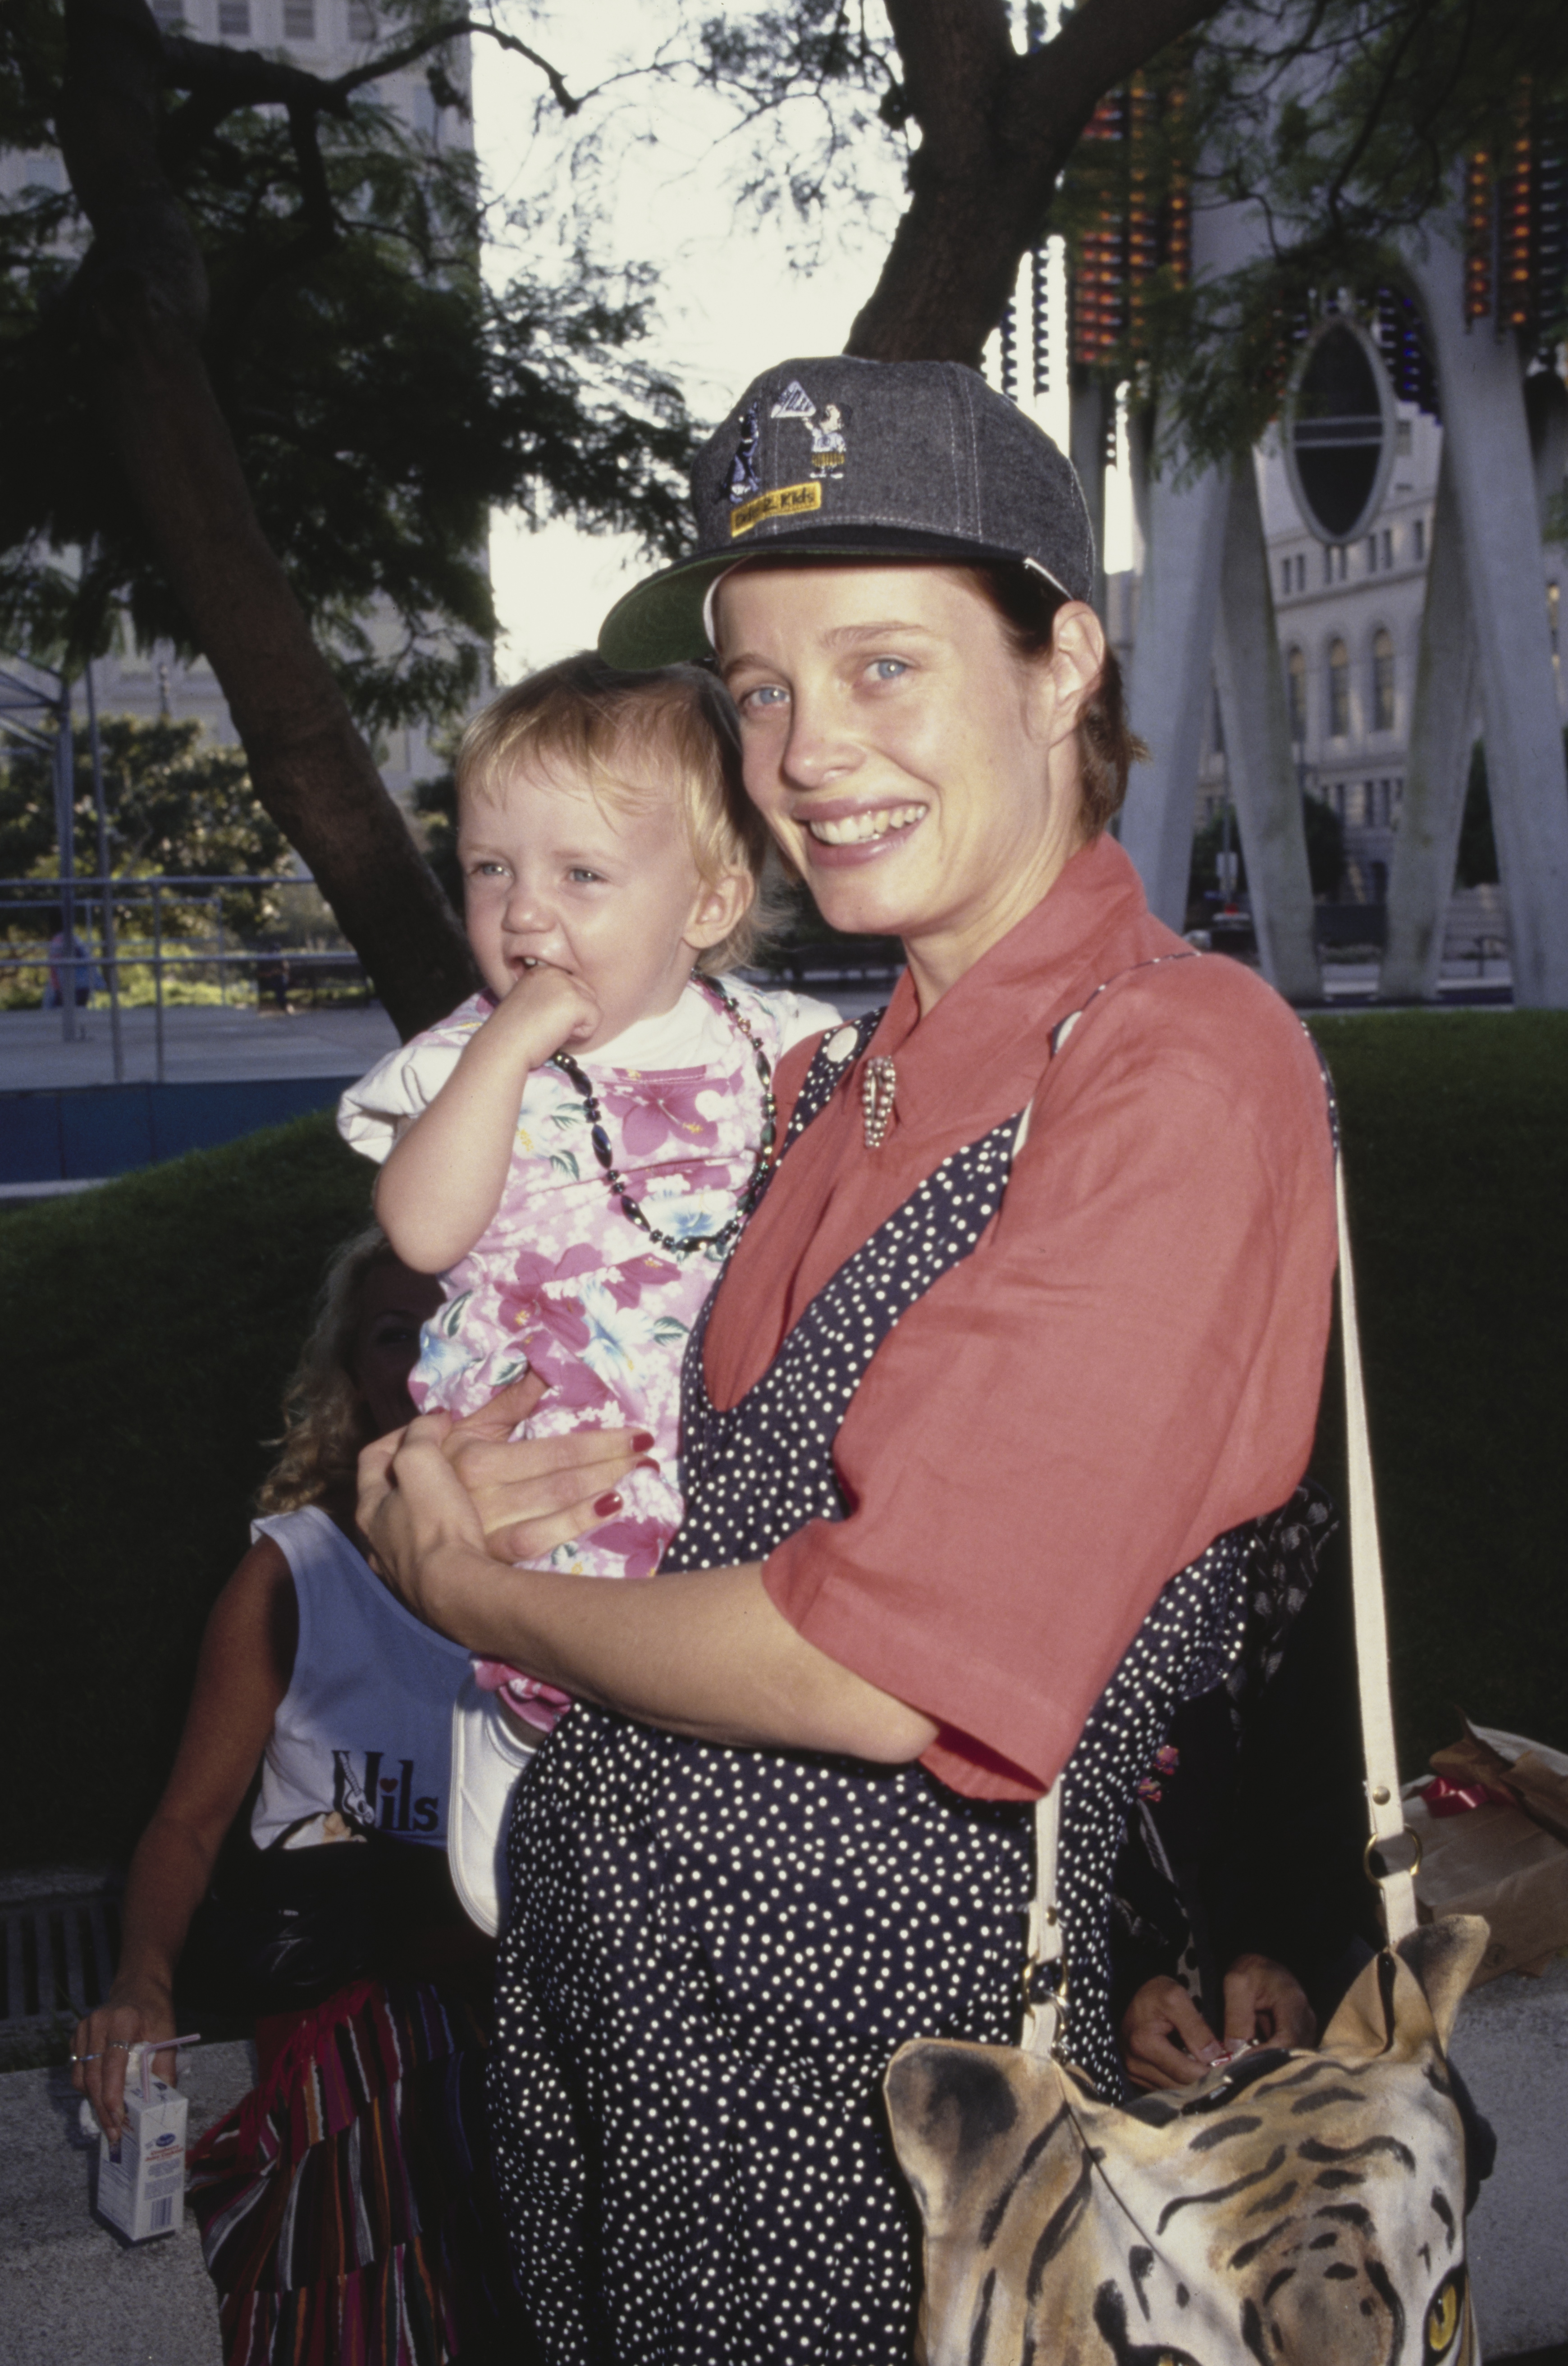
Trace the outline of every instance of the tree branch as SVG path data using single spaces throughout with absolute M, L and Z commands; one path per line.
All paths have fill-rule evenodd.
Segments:
M 162 42 L 167 84 L 188 92 L 212 125 L 238 107 L 272 104 L 344 118 L 356 91 L 413 63 L 430 52 L 466 36 L 482 36 L 536 66 L 546 78 L 555 100 L 567 117 L 580 112 L 581 102 L 572 96 L 558 69 L 527 43 L 492 25 L 466 16 L 448 19 L 331 79 L 319 76 L 286 60 L 269 58 L 258 52 L 202 42 L 181 33 L 164 33 Z
M 1020 62 L 1021 118 L 1036 121 L 1039 134 L 1055 144 L 1063 126 L 1070 124 L 1073 141 L 1086 126 L 1100 98 L 1185 34 L 1219 13 L 1220 0 L 1089 0 L 1067 15 L 1053 40 Z
M 1386 62 L 1375 95 L 1367 108 L 1348 152 L 1340 161 L 1325 194 L 1330 220 L 1337 228 L 1340 218 L 1340 199 L 1379 126 L 1409 48 L 1433 12 L 1434 0 L 1423 0 L 1415 9 Z
M 316 133 L 317 119 L 313 111 L 292 107 L 288 111 L 289 138 L 299 170 L 301 196 L 310 250 L 321 252 L 334 242 L 338 229 L 337 216 Z
M 1048 45 L 1024 57 L 1013 51 L 1002 0 L 887 0 L 908 103 L 922 136 L 909 165 L 911 197 L 875 289 L 852 326 L 847 351 L 872 358 L 953 358 L 976 366 L 1008 299 L 1022 255 L 1042 238 L 1059 175 L 1100 97 L 1176 39 L 1217 13 L 1222 0 L 1084 0 Z
M 906 102 L 923 136 L 912 169 L 928 172 L 966 165 L 976 146 L 997 131 L 996 113 L 1009 77 L 1018 64 L 1003 0 L 887 0 L 887 15 L 901 61 Z

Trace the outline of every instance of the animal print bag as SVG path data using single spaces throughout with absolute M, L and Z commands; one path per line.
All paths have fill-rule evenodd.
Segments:
M 1023 2044 L 1017 2049 L 917 2039 L 896 2054 L 885 2081 L 896 2149 L 925 2222 L 925 2275 L 918 2355 L 926 2366 L 1480 2366 L 1465 2269 L 1465 2213 L 1472 2199 L 1464 2119 L 1445 2052 L 1459 2005 L 1488 1938 L 1484 1921 L 1461 1916 L 1417 1928 L 1412 1865 L 1378 1873 L 1387 1944 L 1349 1989 L 1316 2052 L 1256 2051 L 1178 2094 L 1154 2093 L 1125 2107 L 1106 2105 L 1066 2058 L 1066 1969 L 1055 1903 L 1057 1790 L 1036 1810 L 1037 1893 L 1030 1924 Z M 1403 1835 L 1387 1673 L 1382 1591 L 1342 1173 L 1338 1174 L 1339 1286 L 1348 1436 L 1350 1534 L 1370 1824 L 1367 1861 Z

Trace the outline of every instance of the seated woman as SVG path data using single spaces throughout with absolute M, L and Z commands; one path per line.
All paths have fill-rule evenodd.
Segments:
M 1128 2080 L 1139 2090 L 1185 2086 L 1239 2042 L 1311 2046 L 1379 1939 L 1372 1889 L 1364 1874 L 1364 1765 L 1355 1681 L 1355 1639 L 1347 1557 L 1327 1502 L 1303 1488 L 1297 1501 L 1300 1552 L 1258 1560 L 1241 1651 L 1220 1686 L 1182 1706 L 1143 1782 L 1113 1876 L 1111 1921 L 1112 2000 Z
M 367 1566 L 354 1523 L 354 1462 L 365 1441 L 410 1418 L 407 1380 L 439 1286 L 401 1265 L 374 1227 L 342 1248 L 330 1268 L 321 1316 L 288 1393 L 283 1452 L 261 1491 L 253 1544 L 211 1610 L 175 1770 L 129 1869 L 119 1965 L 107 2001 L 77 2026 L 73 2081 L 111 2136 L 119 2132 L 129 2049 L 176 2034 L 173 1990 L 195 1917 L 206 1946 L 202 1992 L 257 2007 L 261 2085 L 195 2150 L 191 2192 L 220 2302 L 228 2366 L 329 2355 L 342 2366 L 394 2356 L 412 2366 L 475 2356 L 514 2310 L 486 2171 L 479 2092 L 492 1951 L 460 1916 L 446 1873 L 446 1826 L 452 1699 L 468 1669 L 468 1655 L 410 1616 Z M 249 1797 L 247 1828 L 230 1833 Z

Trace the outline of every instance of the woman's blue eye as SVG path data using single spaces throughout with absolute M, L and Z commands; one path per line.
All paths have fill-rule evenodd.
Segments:
M 593 884 L 601 882 L 603 875 L 585 866 L 573 866 L 569 870 L 568 878 L 574 884 L 589 883 Z
M 884 682 L 897 680 L 909 670 L 907 661 L 890 658 L 874 660 L 870 670 L 876 680 Z
M 781 685 L 774 684 L 762 684 L 746 693 L 740 702 L 742 709 L 773 708 L 786 702 L 787 693 Z

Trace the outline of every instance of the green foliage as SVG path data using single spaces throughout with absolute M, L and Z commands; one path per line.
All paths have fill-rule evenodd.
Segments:
M 111 873 L 118 877 L 155 873 L 212 876 L 248 872 L 268 874 L 288 865 L 286 839 L 254 795 L 243 750 L 208 741 L 198 721 L 108 716 L 99 722 Z M 13 749 L 0 770 L 0 877 L 28 877 L 56 871 L 57 849 L 51 772 L 47 757 L 32 749 Z M 85 730 L 79 730 L 74 744 L 74 861 L 80 876 L 97 873 L 98 858 L 90 755 Z M 252 932 L 277 917 L 276 891 L 236 889 L 222 898 L 224 926 L 232 932 Z M 176 935 L 186 923 L 172 903 L 166 925 Z M 32 932 L 48 936 L 53 924 L 31 915 Z
M 1413 1774 L 1458 1730 L 1455 1711 L 1567 1746 L 1562 1673 L 1568 1650 L 1568 1612 L 1552 1486 L 1568 1415 L 1568 1370 L 1561 1348 L 1568 1316 L 1568 1272 L 1559 1246 L 1568 1181 L 1568 1016 L 1560 1013 L 1453 1011 L 1315 1019 L 1309 1022 L 1332 1068 L 1342 1112 L 1371 1425 L 1387 1575 L 1394 1694 L 1402 1769 Z M 1315 1468 L 1343 1502 L 1343 1408 L 1334 1380 L 1326 1387 Z
M 415 783 L 412 793 L 413 806 L 424 823 L 424 849 L 426 859 L 459 918 L 464 913 L 464 891 L 457 848 L 457 790 L 454 772 L 448 771 Z
M 489 506 L 520 506 L 533 518 L 571 513 L 586 530 L 632 530 L 660 554 L 680 541 L 691 427 L 675 385 L 635 356 L 649 322 L 653 275 L 638 265 L 607 271 L 581 249 L 491 291 L 478 272 L 479 208 L 472 157 L 408 131 L 366 84 L 348 93 L 298 74 L 304 97 L 289 107 L 237 104 L 211 82 L 213 51 L 166 34 L 163 162 L 198 241 L 211 292 L 205 356 L 264 528 L 364 723 L 375 727 L 451 711 L 471 695 L 494 624 L 484 552 Z M 38 652 L 101 650 L 118 604 L 142 647 L 163 637 L 187 654 L 198 640 L 162 579 L 96 407 L 97 372 L 85 340 L 75 265 L 87 233 L 73 199 L 36 185 L 0 201 L 0 441 L 28 465 L 6 468 L 0 490 L 0 638 Z M 0 28 L 0 140 L 49 151 L 62 66 L 58 0 L 27 0 Z M 396 621 L 395 647 L 369 639 L 363 613 L 378 598 Z M 423 61 L 436 97 L 457 100 L 434 51 Z M 51 554 L 87 549 L 82 580 Z
M 1338 816 L 1324 800 L 1303 793 L 1302 806 L 1311 888 L 1314 897 L 1334 896 L 1343 879 L 1345 868 L 1344 830 Z M 1194 834 L 1189 887 L 1189 904 L 1200 902 L 1205 895 L 1218 891 L 1218 858 L 1224 841 L 1224 817 L 1223 812 L 1211 817 Z M 1230 828 L 1230 845 L 1239 859 L 1237 884 L 1244 888 L 1247 873 L 1234 811 Z
M 1466 887 L 1497 882 L 1500 876 L 1495 837 L 1484 740 L 1478 739 L 1472 745 L 1456 864 L 1456 883 Z M 1568 760 L 1568 727 L 1563 733 L 1564 755 Z
M 1150 291 L 1139 355 L 1124 351 L 1111 371 L 1161 400 L 1163 457 L 1179 449 L 1186 472 L 1254 446 L 1279 413 L 1298 341 L 1328 307 L 1369 317 L 1376 288 L 1404 279 L 1394 236 L 1451 205 L 1453 167 L 1473 147 L 1506 157 L 1517 136 L 1523 98 L 1545 116 L 1568 98 L 1568 17 L 1555 0 L 1522 0 L 1488 18 L 1483 39 L 1472 0 L 1244 0 L 1222 13 L 1193 47 L 1186 122 L 1194 155 L 1193 204 L 1257 203 L 1266 223 L 1270 251 L 1240 269 L 1201 279 L 1187 290 L 1158 283 Z M 1543 290 L 1542 339 L 1562 334 L 1568 287 Z
M 1336 894 L 1344 877 L 1346 862 L 1344 830 L 1339 816 L 1325 800 L 1303 793 L 1303 812 L 1310 884 L 1314 896 Z
M 794 6 L 722 16 L 679 9 L 679 44 L 686 49 L 692 78 L 726 96 L 753 137 L 739 194 L 764 216 L 786 206 L 818 241 L 840 238 L 845 215 L 863 216 L 879 209 L 879 191 L 865 152 L 892 141 L 903 151 L 909 111 L 895 45 L 880 20 L 839 0 L 794 0 Z M 821 249 L 810 243 L 803 261 L 814 260 Z
M 28 1677 L 15 1685 L 6 1737 L 6 1864 L 124 1859 L 165 1777 L 189 1693 L 200 1629 L 211 1600 L 246 1548 L 248 1507 L 272 1458 L 264 1441 L 279 1435 L 281 1391 L 309 1325 L 310 1304 L 330 1250 L 367 1220 L 371 1169 L 341 1144 L 324 1114 L 159 1166 L 85 1194 L 0 1216 L 0 1315 L 8 1343 L 6 1418 L 13 1426 L 8 1461 L 6 1578 L 0 1600 L 7 1664 Z
M 1484 743 L 1479 739 L 1472 745 L 1457 856 L 1456 875 L 1458 884 L 1467 887 L 1497 882 L 1499 874 L 1494 834 Z
M 313 1117 L 83 1194 L 0 1218 L 0 1318 L 6 1337 L 7 1574 L 0 1602 L 5 1664 L 39 1673 L 73 1649 L 70 1682 L 16 1684 L 1 1746 L 8 1864 L 123 1858 L 153 1802 L 177 1739 L 203 1617 L 246 1542 L 246 1506 L 266 1466 L 282 1384 L 307 1327 L 310 1299 L 330 1248 L 365 1220 L 370 1171 L 339 1145 L 326 1117 Z M 1568 1183 L 1568 1017 L 1543 1012 L 1442 1012 L 1315 1018 L 1344 1110 L 1374 1451 L 1379 1472 L 1403 1766 L 1413 1772 L 1453 1730 L 1456 1701 L 1484 1720 L 1564 1743 L 1561 1677 L 1568 1637 L 1554 1478 L 1568 1413 L 1568 1274 L 1557 1247 Z M 1342 1420 L 1335 1380 L 1327 1387 L 1315 1465 L 1343 1501 Z

